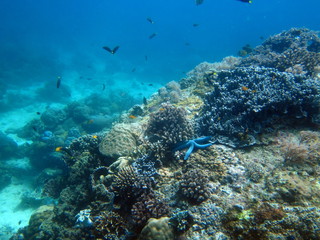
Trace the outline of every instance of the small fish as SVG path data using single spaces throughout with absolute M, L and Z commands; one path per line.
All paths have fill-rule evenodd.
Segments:
M 148 16 L 147 21 L 150 22 L 152 24 L 156 23 L 149 17 Z
M 185 46 L 190 46 L 190 44 L 191 43 L 187 42 L 186 41 Z
M 63 147 L 56 147 L 55 150 L 57 152 L 59 152 L 63 150 Z
M 96 135 L 91 136 L 95 139 L 97 139 L 99 137 Z
M 41 113 L 40 112 L 36 112 L 37 115 L 41 115 Z
M 144 96 L 143 98 L 143 104 L 146 105 L 147 105 L 147 100 Z
M 59 75 L 57 79 L 56 86 L 58 88 L 60 88 L 61 82 L 61 78 Z
M 243 86 L 240 88 L 244 91 L 250 90 L 249 89 L 249 88 L 245 86 Z
M 106 87 L 106 85 L 104 84 L 102 84 L 102 91 L 104 91 Z
M 22 222 L 22 221 L 21 219 L 18 223 L 19 226 Z
M 136 119 L 137 117 L 133 115 L 129 115 L 129 118 L 132 119 Z
M 154 33 L 150 35 L 149 38 L 150 39 L 155 38 L 153 37 L 157 36 L 157 33 Z
M 104 46 L 102 48 L 107 51 L 111 53 L 111 54 L 115 54 L 119 48 L 121 46 L 117 46 L 112 49 L 108 48 L 110 47 Z
M 39 132 L 38 131 L 36 126 L 32 126 L 32 128 L 35 132 Z
M 196 27 L 200 26 L 198 25 L 200 24 L 195 23 L 191 26 Z
M 202 4 L 204 1 L 205 0 L 195 0 L 195 3 L 197 6 Z
M 137 71 L 136 70 L 136 68 L 134 68 L 130 71 L 133 72 Z
M 151 83 L 149 83 L 148 86 L 153 86 L 153 84 Z
M 253 0 L 237 0 L 245 3 L 250 3 L 251 5 L 252 1 Z
M 145 61 L 148 61 L 148 57 L 149 56 L 145 55 Z

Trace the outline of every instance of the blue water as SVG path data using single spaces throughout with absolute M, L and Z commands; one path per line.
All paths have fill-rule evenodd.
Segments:
M 202 5 L 196 6 L 193 0 L 93 0 L 89 1 L 81 0 L 56 1 L 24 0 L 2 0 L 0 4 L 0 53 L 1 81 L 9 82 L 16 85 L 32 84 L 36 82 L 54 78 L 60 75 L 66 75 L 73 71 L 86 77 L 96 77 L 98 71 L 101 77 L 121 73 L 127 78 L 137 78 L 142 81 L 164 83 L 182 78 L 186 72 L 202 61 L 215 62 L 229 55 L 235 55 L 242 46 L 248 43 L 252 46 L 256 46 L 262 42 L 261 37 L 265 38 L 292 27 L 305 27 L 319 31 L 320 15 L 318 11 L 320 4 L 318 0 L 301 1 L 297 0 L 270 1 L 254 0 L 252 4 L 243 3 L 235 0 L 205 0 Z M 105 45 L 112 47 L 119 45 L 121 49 L 113 56 L 101 48 Z M 151 17 L 155 23 L 151 24 L 145 18 Z M 152 39 L 148 38 L 153 32 L 158 34 Z M 199 27 L 192 27 L 195 22 Z M 80 86 L 84 80 L 77 82 Z
M 197 65 L 203 61 L 216 62 L 227 56 L 234 55 L 245 45 L 257 46 L 270 36 L 293 27 L 304 27 L 320 31 L 320 0 L 253 0 L 252 5 L 234 0 L 204 0 L 203 4 L 197 6 L 194 0 L 34 0 L 0 0 L 0 135 L 7 143 L 5 154 L 0 154 L 0 203 L 7 208 L 0 210 L 3 217 L 0 221 L 0 240 L 8 239 L 9 234 L 26 225 L 33 209 L 16 211 L 24 194 L 33 196 L 35 183 L 34 175 L 38 177 L 42 169 L 33 170 L 34 166 L 24 156 L 15 154 L 17 147 L 14 142 L 20 144 L 16 137 L 19 132 L 25 134 L 25 139 L 19 139 L 30 145 L 28 152 L 44 143 L 40 138 L 45 131 L 51 131 L 56 135 L 67 135 L 67 129 L 52 128 L 46 127 L 42 129 L 37 125 L 31 125 L 21 130 L 28 122 L 40 119 L 44 111 L 53 104 L 57 104 L 62 110 L 69 103 L 94 94 L 87 105 L 93 111 L 77 125 L 66 121 L 64 126 L 70 128 L 82 126 L 84 130 L 90 133 L 101 130 L 105 122 L 115 119 L 120 112 L 136 103 L 142 103 L 143 97 L 148 97 L 160 87 L 173 80 L 178 81 Z M 36 156 L 34 160 L 42 163 L 59 145 L 53 145 L 49 152 L 45 149 Z M 115 54 L 111 54 L 101 47 L 121 46 Z M 93 128 L 89 125 L 95 119 L 99 119 L 103 122 Z M 58 76 L 62 78 L 60 90 L 55 86 Z M 155 24 L 150 23 L 146 18 L 151 18 Z M 156 34 L 155 38 L 150 39 L 151 34 Z M 0 153 L 5 149 L 1 146 Z

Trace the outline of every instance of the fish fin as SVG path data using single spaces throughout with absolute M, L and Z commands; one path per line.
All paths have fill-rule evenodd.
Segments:
M 105 46 L 102 47 L 102 48 L 107 51 L 113 54 L 113 52 L 109 47 Z
M 112 49 L 112 54 L 115 54 L 119 48 L 121 46 L 117 46 L 115 47 L 114 47 L 113 51 Z

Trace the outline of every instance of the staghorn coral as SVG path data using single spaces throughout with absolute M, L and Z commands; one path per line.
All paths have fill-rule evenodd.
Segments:
M 312 76 L 316 68 L 320 63 L 320 39 L 317 32 L 302 28 L 294 28 L 273 36 L 267 39 L 262 45 L 257 47 L 250 56 L 242 60 L 240 66 L 250 66 L 255 65 L 275 68 L 281 71 L 289 71 L 298 74 L 302 74 Z
M 210 192 L 209 193 L 208 183 L 209 181 L 204 172 L 198 169 L 192 169 L 194 170 L 190 170 L 182 176 L 182 178 L 180 182 L 180 191 L 182 195 L 192 202 L 199 203 L 203 202 L 204 201 L 209 198 Z
M 218 80 L 213 80 L 214 90 L 207 94 L 201 114 L 197 119 L 197 123 L 198 135 L 203 135 L 212 136 L 221 143 L 236 147 L 253 145 L 257 142 L 255 135 L 262 132 L 265 127 L 271 125 L 276 119 L 293 118 L 303 118 L 311 120 L 316 120 L 319 114 L 320 82 L 300 75 L 298 76 L 287 73 L 283 73 L 273 69 L 261 67 L 249 67 L 245 68 L 241 67 L 234 70 L 220 72 L 218 76 Z

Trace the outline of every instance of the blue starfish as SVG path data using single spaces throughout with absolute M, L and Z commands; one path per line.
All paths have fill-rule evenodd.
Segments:
M 213 142 L 210 142 L 206 144 L 199 144 L 209 140 L 212 137 L 208 136 L 205 136 L 207 137 L 196 138 L 198 139 L 192 139 L 187 141 L 183 143 L 179 146 L 174 149 L 174 151 L 176 151 L 184 149 L 188 147 L 188 149 L 185 155 L 184 160 L 187 160 L 191 154 L 195 149 L 204 149 L 214 144 Z

